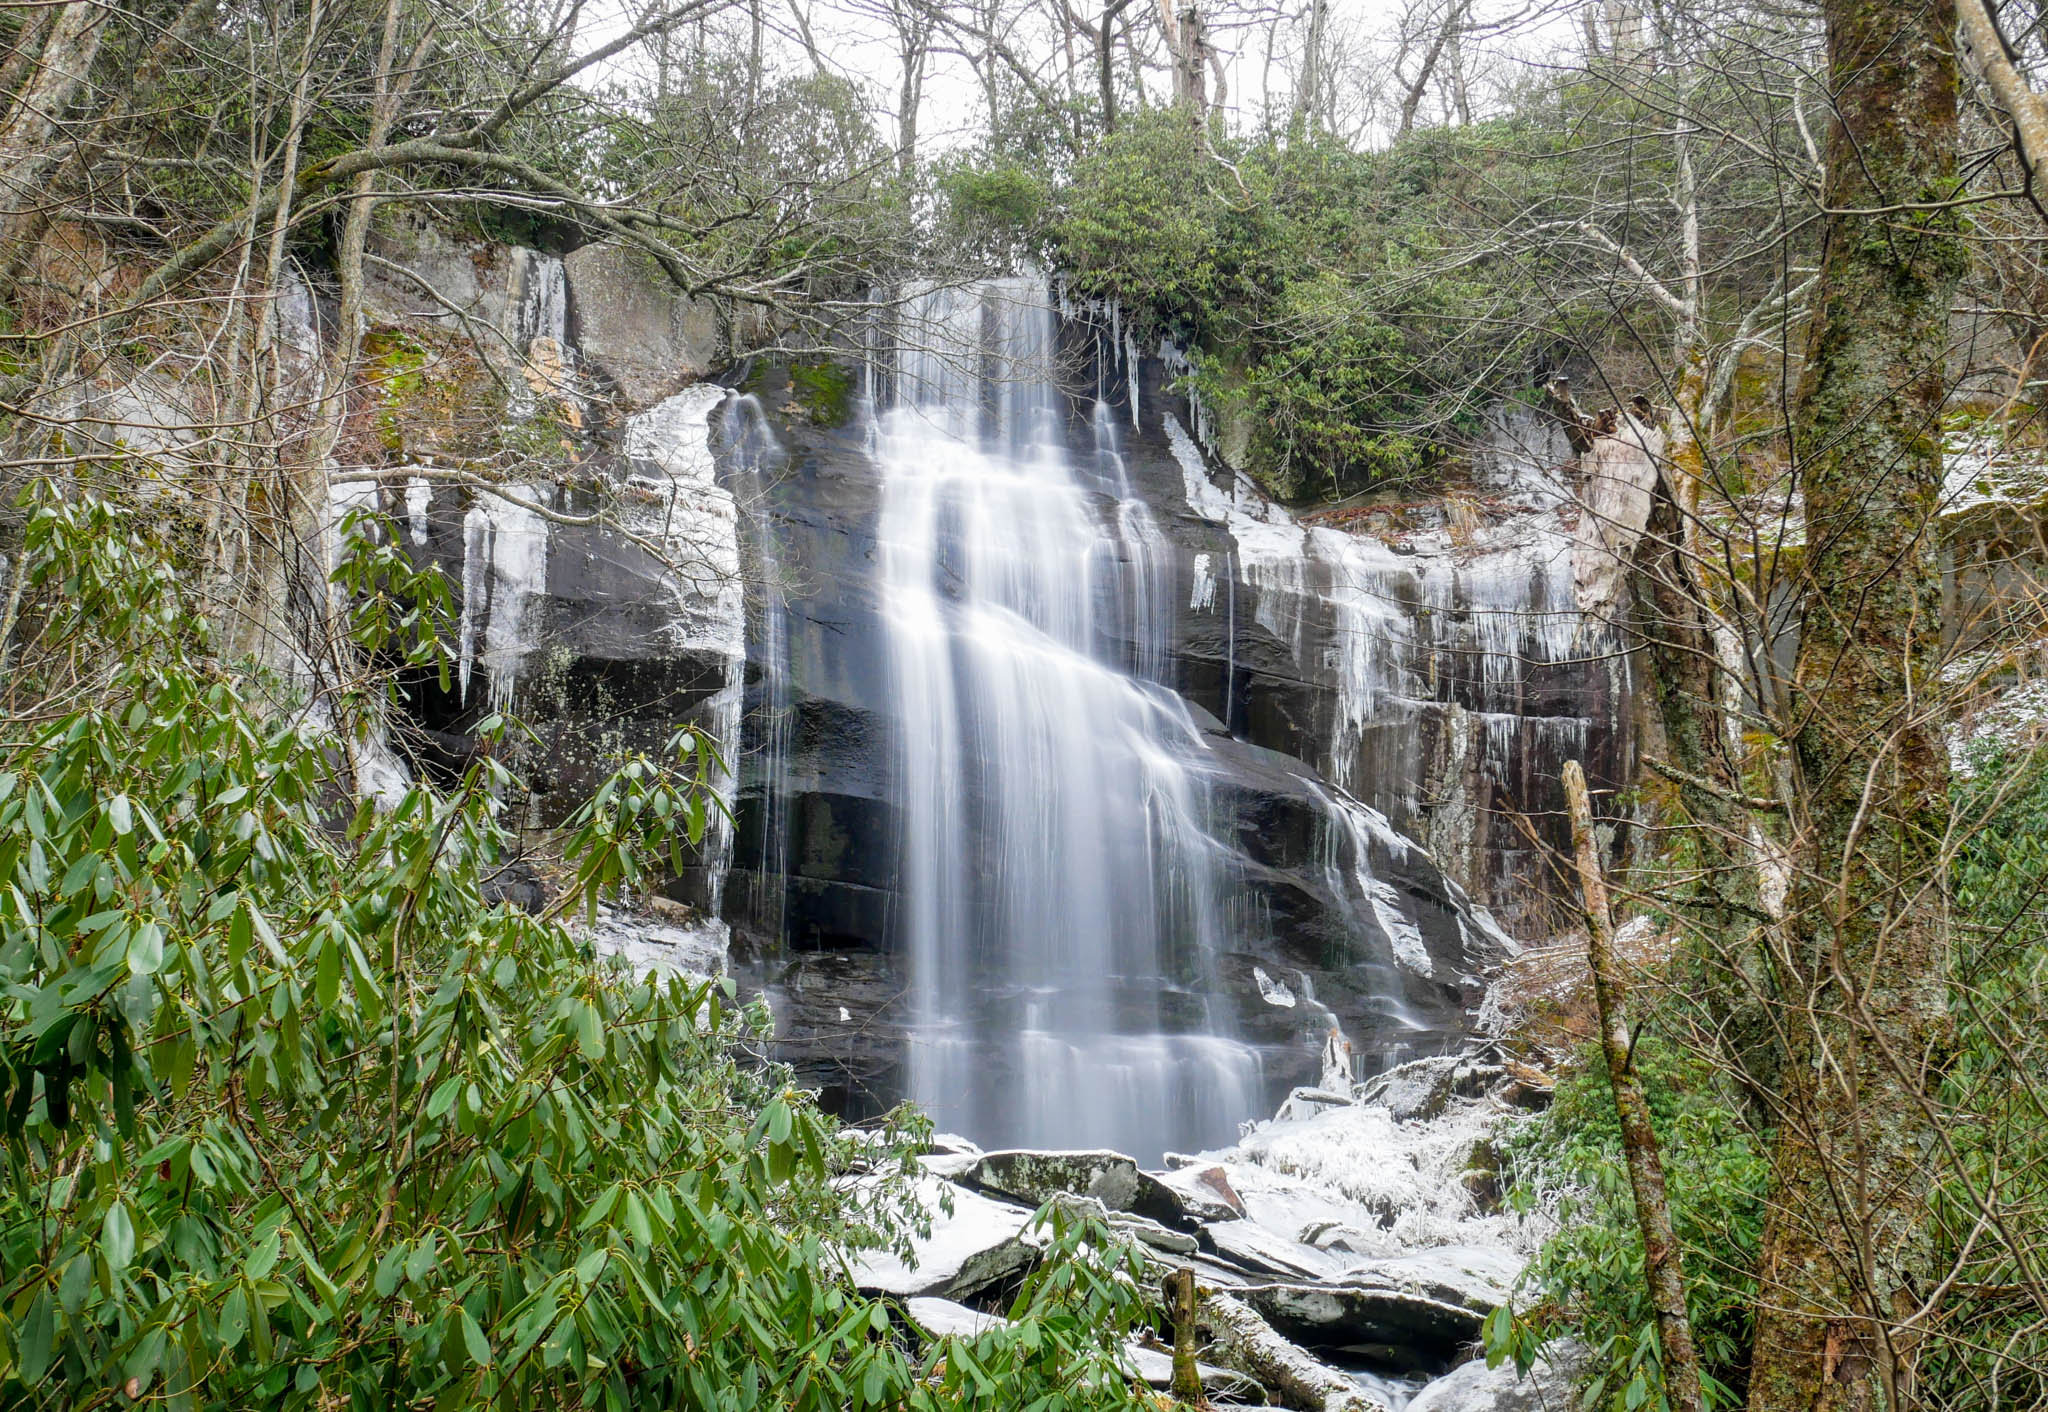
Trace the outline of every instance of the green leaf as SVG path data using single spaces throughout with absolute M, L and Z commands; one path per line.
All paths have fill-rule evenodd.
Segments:
M 145 920 L 138 925 L 130 937 L 126 951 L 126 959 L 129 970 L 136 975 L 150 975 L 159 970 L 162 966 L 164 933 L 153 921 Z
M 342 964 L 342 949 L 330 935 L 323 938 L 319 950 L 315 991 L 316 1002 L 323 1009 L 332 1009 L 339 999 Z
M 248 1305 L 244 1286 L 238 1283 L 230 1292 L 223 1303 L 217 1325 L 217 1336 L 225 1347 L 230 1350 L 238 1346 L 248 1329 Z
M 628 1233 L 644 1246 L 652 1244 L 652 1232 L 642 1203 L 637 1193 L 629 1191 L 624 1195 L 624 1207 L 621 1223 Z
M 135 1234 L 131 1216 L 125 1203 L 117 1201 L 109 1207 L 103 1219 L 101 1245 L 103 1254 L 116 1277 L 126 1269 L 133 1257 L 135 1249 Z
M 50 1368 L 55 1340 L 55 1308 L 49 1292 L 46 1288 L 39 1291 L 30 1307 L 27 1320 L 20 1338 L 18 1352 L 20 1380 L 27 1388 L 35 1388 Z
M 467 1353 L 472 1363 L 481 1368 L 490 1367 L 492 1360 L 492 1349 L 483 1331 L 465 1307 L 460 1312 L 463 1342 Z
M 595 1006 L 586 1001 L 578 1001 L 576 1016 L 578 1043 L 579 1049 L 585 1059 L 595 1062 L 604 1056 L 604 1041 L 600 1015 Z
M 436 1266 L 438 1255 L 438 1239 L 430 1230 L 408 1255 L 404 1266 L 406 1278 L 415 1283 L 423 1281 Z
M 459 1094 L 465 1081 L 461 1074 L 443 1081 L 435 1090 L 429 1100 L 426 1111 L 429 1118 L 438 1120 L 450 1110 Z

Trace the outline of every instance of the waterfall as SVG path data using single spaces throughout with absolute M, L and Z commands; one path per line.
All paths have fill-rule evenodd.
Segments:
M 911 960 L 909 1092 L 940 1124 L 994 1144 L 1118 1147 L 1155 1162 L 1164 1150 L 1225 1142 L 1263 1100 L 1258 1057 L 1210 1010 L 1208 985 L 1223 938 L 1228 856 L 1214 837 L 1202 736 L 1182 699 L 1156 683 L 1173 596 L 1164 590 L 1150 513 L 1119 480 L 1112 416 L 1094 418 L 1094 466 L 1076 465 L 1054 372 L 1055 320 L 1039 285 L 1022 280 L 918 296 L 903 310 L 896 402 L 875 419 L 871 449 L 882 478 L 879 588 L 899 724 L 895 769 L 900 821 L 900 943 Z

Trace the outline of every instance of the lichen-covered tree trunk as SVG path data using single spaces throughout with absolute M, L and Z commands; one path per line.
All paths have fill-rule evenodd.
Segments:
M 1824 0 L 1830 82 L 1836 98 L 1825 193 L 1827 217 L 1820 289 L 1795 416 L 1796 461 L 1807 521 L 1805 601 L 1794 688 L 1795 873 L 1776 980 L 1786 1040 L 1749 1404 L 1753 1412 L 1909 1407 L 1932 1275 L 1928 1199 L 1935 1135 L 1929 1103 L 1948 1055 L 1945 898 L 1939 848 L 1947 785 L 1945 756 L 1929 700 L 1941 634 L 1936 532 L 1948 316 L 1962 261 L 1954 210 L 1957 130 L 1953 8 L 1949 0 Z

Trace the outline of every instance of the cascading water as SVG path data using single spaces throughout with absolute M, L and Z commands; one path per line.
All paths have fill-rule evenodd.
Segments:
M 1096 416 L 1093 466 L 1076 465 L 1053 373 L 1055 318 L 1033 282 L 922 294 L 905 307 L 895 402 L 875 421 L 872 450 L 882 474 L 880 590 L 900 726 L 897 759 L 901 817 L 900 933 L 912 965 L 909 1094 L 946 1126 L 988 1143 L 1116 1146 L 1145 1158 L 1222 1141 L 1263 1102 L 1258 1058 L 1211 1014 L 1206 984 L 1220 943 L 1228 860 L 1212 834 L 1202 737 L 1183 701 L 1156 682 L 1171 598 L 1162 592 L 1150 512 L 1121 480 L 1111 417 Z
M 779 934 L 785 927 L 790 864 L 787 815 L 793 711 L 789 642 L 789 593 L 772 506 L 772 478 L 781 450 L 757 397 L 742 393 L 727 400 L 721 419 L 728 483 L 738 501 L 756 581 L 751 598 L 755 651 L 763 665 L 763 696 L 754 723 L 752 751 L 761 812 L 756 849 L 751 859 L 750 914 Z

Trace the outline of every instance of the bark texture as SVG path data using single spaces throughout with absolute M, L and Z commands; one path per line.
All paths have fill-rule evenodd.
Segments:
M 1756 1412 L 1910 1407 L 1918 1352 L 1933 1288 L 1927 1202 L 1935 1137 L 1930 1105 L 1948 1055 L 1946 922 L 1939 842 L 1947 789 L 1946 757 L 1928 703 L 1941 636 L 1935 510 L 1939 495 L 1948 311 L 1962 265 L 1958 214 L 1944 205 L 1956 187 L 1957 97 L 1953 5 L 1824 0 L 1830 84 L 1835 98 L 1825 192 L 1827 218 L 1820 287 L 1795 418 L 1797 469 L 1807 516 L 1805 604 L 1793 694 L 1794 878 L 1778 966 L 1782 1021 L 1787 1031 L 1749 1406 Z
M 1377 1412 L 1377 1407 L 1346 1378 L 1282 1337 L 1250 1306 L 1226 1292 L 1209 1292 L 1202 1298 L 1199 1317 L 1228 1362 L 1254 1377 L 1271 1389 L 1281 1404 L 1300 1412 Z

